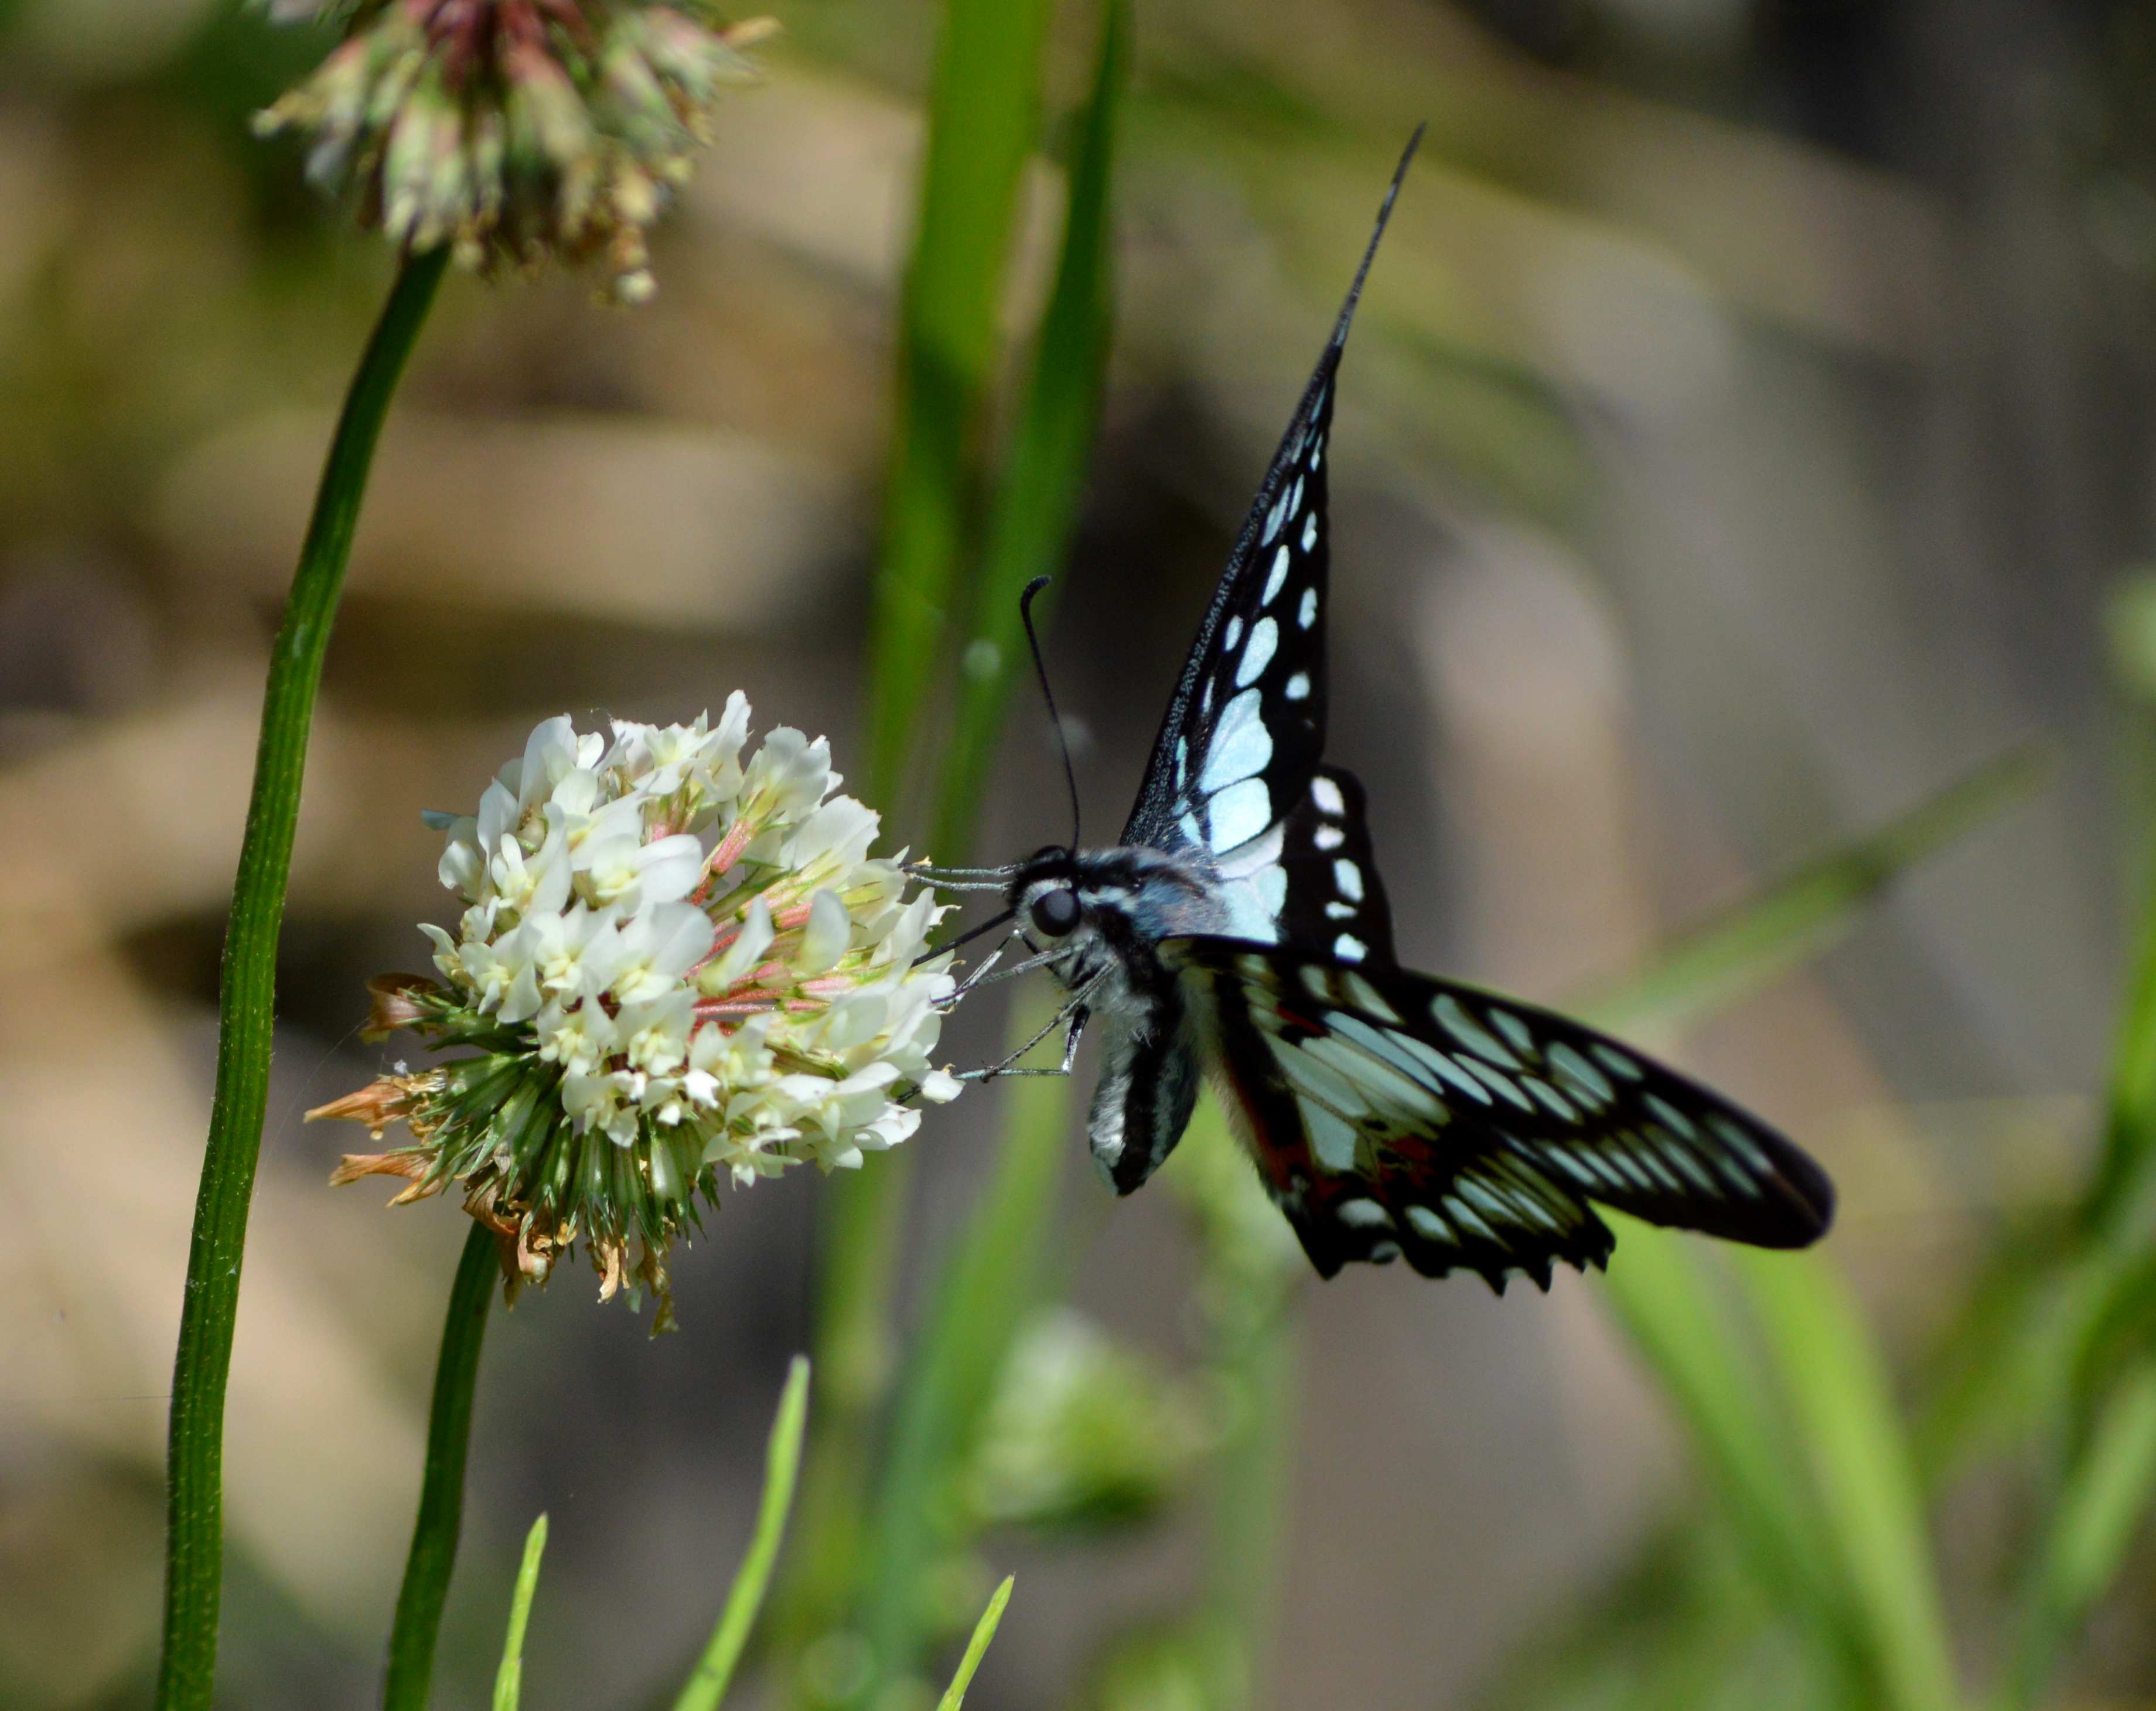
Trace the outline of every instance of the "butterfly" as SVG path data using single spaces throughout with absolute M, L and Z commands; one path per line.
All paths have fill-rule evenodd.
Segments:
M 1031 957 L 1005 973 L 1045 966 L 1070 994 L 1062 1068 L 974 1073 L 1069 1073 L 1089 1020 L 1106 1036 L 1086 1133 L 1097 1168 L 1120 1195 L 1140 1188 L 1178 1144 L 1207 1080 L 1318 1273 L 1404 1258 L 1425 1276 L 1471 1270 L 1499 1291 L 1517 1273 L 1548 1289 L 1554 1264 L 1604 1267 L 1615 1240 L 1595 1207 L 1764 1247 L 1801 1247 L 1825 1233 L 1835 1201 L 1829 1178 L 1794 1144 L 1732 1102 L 1620 1042 L 1545 1009 L 1400 967 L 1358 780 L 1324 759 L 1330 441 L 1337 371 L 1359 296 L 1421 131 L 1401 157 L 1346 301 L 1252 506 L 1177 681 L 1133 809 L 1116 846 L 1051 845 L 1007 868 L 921 871 L 932 882 L 998 891 Z

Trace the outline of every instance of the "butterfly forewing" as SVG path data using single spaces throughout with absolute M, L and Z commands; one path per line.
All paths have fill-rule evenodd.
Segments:
M 1171 850 L 1193 848 L 1218 856 L 1246 845 L 1275 826 L 1301 799 L 1317 767 L 1324 742 L 1326 706 L 1325 635 L 1329 549 L 1327 497 L 1335 378 L 1359 294 L 1414 146 L 1411 142 L 1383 203 L 1374 232 L 1333 331 L 1269 468 L 1179 677 L 1122 841 Z
M 1365 820 L 1365 796 L 1358 779 L 1342 768 L 1326 765 L 1313 777 L 1301 804 L 1286 821 L 1279 860 L 1282 872 L 1276 936 L 1285 943 L 1327 949 L 1335 960 L 1362 965 L 1389 965 L 1395 962 L 1390 911 Z
M 1821 1235 L 1831 1216 L 1833 1192 L 1823 1172 L 1783 1137 L 1727 1101 L 1615 1040 L 1543 1010 L 1388 965 L 1349 965 L 1305 950 L 1199 937 L 1164 942 L 1162 961 L 1178 971 L 1218 1074 L 1267 1184 L 1322 1273 L 1353 1260 L 1383 1261 L 1402 1255 L 1428 1275 L 1473 1269 L 1497 1286 L 1517 1272 L 1547 1287 L 1553 1261 L 1583 1267 L 1605 1261 L 1614 1240 L 1592 1209 L 1599 1203 L 1654 1222 L 1772 1247 L 1801 1246 Z

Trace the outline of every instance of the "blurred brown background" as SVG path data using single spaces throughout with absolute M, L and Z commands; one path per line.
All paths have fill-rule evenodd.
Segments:
M 1627 966 L 1668 928 L 2036 729 L 2066 754 L 2053 789 L 1926 869 L 1824 962 L 1671 1048 L 1814 1146 L 1845 1184 L 1836 1248 L 1906 1349 L 1998 1210 L 2063 1192 L 2107 1043 L 2121 917 L 2102 602 L 2150 549 L 2156 172 L 2145 8 L 2094 0 L 1144 0 L 1120 193 L 1122 311 L 1106 423 L 1052 650 L 1096 823 L 1120 812 L 1226 543 L 1322 338 L 1399 142 L 1431 121 L 1346 363 L 1337 441 L 1334 754 L 1366 778 L 1407 958 L 1551 998 Z M 415 920 L 448 918 L 422 807 L 464 808 L 541 716 L 685 717 L 742 686 L 758 713 L 860 748 L 855 693 L 893 362 L 888 343 L 936 13 L 921 0 L 785 0 L 765 87 L 740 96 L 658 246 L 659 299 L 634 313 L 594 307 L 587 282 L 449 285 L 393 419 L 369 501 L 317 728 L 280 981 L 284 1022 L 230 1401 L 227 1698 L 234 1706 L 367 1704 L 416 1487 L 424 1390 L 461 1220 L 323 1183 L 346 1138 L 297 1121 L 378 1061 L 352 1037 L 367 975 L 423 962 Z M 164 1394 L 209 1082 L 218 955 L 270 635 L 337 397 L 391 263 L 302 189 L 292 150 L 253 142 L 245 122 L 321 46 L 213 0 L 0 0 L 0 1703 L 38 1708 L 144 1703 L 157 1617 Z M 1274 1702 L 1281 1706 L 1467 1706 L 1630 1554 L 1690 1487 L 1682 1452 L 1589 1292 L 1568 1276 L 1548 1299 L 1375 1272 L 1312 1287 Z M 494 1328 L 439 1703 L 480 1699 L 521 1530 L 544 1508 L 554 1529 L 526 1679 L 539 1705 L 651 1703 L 701 1636 L 745 1535 L 764 1428 L 787 1355 L 805 1343 L 817 1182 L 806 1175 L 737 1195 L 677 1269 L 683 1332 L 660 1342 L 570 1272 Z M 985 1711 L 1067 1704 L 1103 1635 L 1178 1598 L 1190 1555 L 1177 1515 L 1161 1529 L 1051 1557 L 1009 1544 L 1019 1591 L 976 1694 Z M 1173 1361 L 1189 1333 L 1184 1228 L 1165 1195 L 1109 1207 L 1071 1143 L 1083 1307 Z M 975 1095 L 922 1132 L 916 1246 L 933 1255 L 978 1182 L 996 1109 Z M 1029 850 L 1061 827 L 1039 719 L 1017 711 L 985 854 Z M 2147 1626 L 2109 1618 L 2087 1688 L 2119 1703 L 2156 1682 Z M 1009 319 L 1026 326 L 1042 292 L 1060 185 L 1042 166 Z M 1090 23 L 1073 13 L 1051 87 L 1066 104 L 1085 76 Z M 998 1037 L 980 1006 L 953 1031 L 966 1061 Z M 1971 1539 L 1995 1522 L 1979 1498 L 1949 1517 Z

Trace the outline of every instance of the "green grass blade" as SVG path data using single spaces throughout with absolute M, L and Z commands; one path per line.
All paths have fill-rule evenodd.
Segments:
M 1618 1028 L 1677 1020 L 1712 1011 L 1817 953 L 1846 930 L 1857 909 L 1912 865 L 1938 851 L 2037 786 L 2049 769 L 2046 751 L 2031 744 L 2011 750 L 1984 764 L 1888 824 L 1825 851 L 1722 916 L 1686 931 L 1660 953 L 1649 967 L 1603 992 L 1588 994 L 1578 1006 L 1602 1025 Z
M 968 851 L 1014 674 L 1024 658 L 1017 601 L 1029 581 L 1057 569 L 1078 510 L 1105 384 L 1113 314 L 1111 189 L 1116 130 L 1130 58 L 1129 0 L 1106 0 L 1094 85 L 1081 120 L 1069 176 L 1065 225 L 1055 283 L 1042 324 L 1016 435 L 991 512 L 983 567 L 973 603 L 972 639 L 962 655 L 960 699 L 931 847 L 944 860 L 961 860 Z
M 961 1711 L 973 1676 L 998 1627 L 1014 1583 L 1014 1577 L 1006 1577 L 993 1595 L 977 1626 L 950 1684 L 939 1703 L 939 1711 Z
M 376 444 L 397 386 L 439 285 L 448 252 L 438 249 L 405 262 L 361 359 L 332 439 L 267 676 L 257 757 L 223 958 L 215 1090 L 192 1227 L 175 1363 L 168 1442 L 167 1554 L 163 1640 L 155 1701 L 160 1711 L 207 1711 L 213 1694 L 222 1573 L 222 1438 L 225 1398 L 249 1205 L 267 1101 L 274 1019 L 275 962 L 314 705 Z
M 1028 1077 L 1005 1083 L 1009 1116 L 994 1172 L 934 1286 L 929 1313 L 905 1375 L 869 1541 L 866 1592 L 861 1619 L 878 1681 L 892 1681 L 918 1669 L 933 1638 L 921 1590 L 936 1561 L 953 1542 L 947 1537 L 950 1487 L 977 1440 L 998 1379 L 1023 1321 L 1040 1297 L 1046 1278 L 1053 1210 L 1065 1159 L 1070 1083 L 1056 1077 Z M 1043 994 L 1014 1010 L 1014 1039 L 1023 1041 L 1046 1019 L 1048 999 Z
M 2156 1364 L 2150 1364 L 2118 1387 L 2097 1422 L 2087 1449 L 2067 1481 L 2035 1565 L 2021 1645 L 1995 1699 L 2000 1711 L 2023 1711 L 2041 1703 L 2050 1676 L 2070 1639 L 2114 1578 L 2130 1543 L 2146 1520 L 2156 1491 Z
M 793 1498 L 806 1421 L 810 1366 L 807 1359 L 797 1355 L 791 1365 L 768 1440 L 764 1486 L 748 1552 L 737 1572 L 716 1627 L 700 1660 L 675 1701 L 675 1711 L 715 1711 L 726 1690 L 758 1614 L 780 1548 Z
M 1038 135 L 1049 0 L 947 0 L 933 82 L 920 218 L 903 295 L 896 444 L 870 641 L 869 799 L 888 810 L 896 804 L 928 686 L 944 666 L 947 617 L 960 571 L 972 484 L 968 463 L 995 363 L 998 309 L 1009 255 L 1022 169 Z
M 1626 1222 L 1608 1282 L 1608 1295 L 1704 1455 L 1758 1573 L 1798 1599 L 1807 1623 L 1843 1662 L 1893 1683 L 1897 1704 L 1931 1705 L 1951 1687 L 1908 1455 L 1870 1354 L 1846 1352 L 1796 1399 L 1810 1433 L 1832 1426 L 1835 1442 L 1822 1467 L 1826 1526 L 1812 1512 L 1790 1465 L 1789 1444 L 1759 1399 L 1759 1376 L 1727 1315 L 1707 1308 L 1713 1293 L 1704 1268 L 1671 1236 Z M 1645 972 L 1580 1006 L 1604 1027 L 1678 1020 L 1715 1008 L 1814 953 L 1845 928 L 1856 909 L 1902 871 L 2028 791 L 2042 774 L 2041 753 L 2025 747 L 1992 761 L 1894 821 L 1808 862 L 1747 904 L 1684 935 Z M 1757 1304 L 1781 1320 L 1769 1329 L 1784 1342 L 1838 1315 L 1831 1297 L 1798 1299 L 1799 1285 Z M 1867 1495 L 1887 1507 L 1871 1519 L 1883 1559 L 1853 1565 L 1848 1553 L 1866 1518 L 1851 1512 Z
M 522 1654 L 531 1604 L 535 1595 L 547 1534 L 547 1516 L 542 1513 L 535 1521 L 527 1535 L 514 1590 L 501 1661 L 497 1672 L 491 1711 L 518 1711 L 521 1696 Z
M 1809 1452 L 1825 1524 L 1835 1540 L 1839 1568 L 1864 1629 L 1882 1704 L 1907 1711 L 1948 1711 L 1958 1700 L 1945 1616 L 1910 1445 L 1897 1411 L 1885 1361 L 1856 1303 L 1835 1271 L 1813 1256 L 1743 1251 L 1737 1256 L 1785 1395 L 1792 1405 Z
M 1848 1606 L 1832 1570 L 1827 1544 L 1786 1440 L 1765 1408 L 1758 1365 L 1744 1352 L 1739 1332 L 1703 1261 L 1689 1251 L 1683 1237 L 1605 1211 L 1619 1236 L 1605 1282 L 1605 1293 L 1691 1437 L 1759 1581 L 1793 1606 L 1810 1633 L 1835 1654 L 1851 1655 L 1856 1647 Z

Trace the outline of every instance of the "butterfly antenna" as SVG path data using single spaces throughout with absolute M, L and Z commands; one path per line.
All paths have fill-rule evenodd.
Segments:
M 1057 739 L 1073 814 L 1073 829 L 1070 848 L 1075 853 L 1080 846 L 1081 804 L 1067 735 L 1058 714 L 1031 610 L 1033 601 L 1052 579 L 1045 575 L 1033 578 L 1019 596 L 1020 613 L 1046 708 Z

